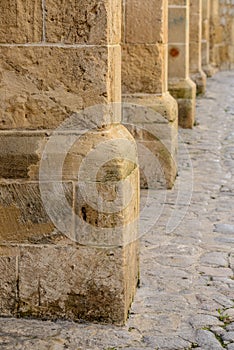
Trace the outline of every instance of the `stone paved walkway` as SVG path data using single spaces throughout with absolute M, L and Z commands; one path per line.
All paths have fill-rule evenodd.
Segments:
M 198 100 L 197 117 L 198 124 L 194 130 L 181 130 L 181 144 L 179 176 L 174 190 L 167 193 L 162 214 L 152 229 L 142 237 L 141 260 L 141 283 L 126 326 L 122 327 L 84 323 L 80 324 L 69 322 L 55 322 L 28 320 L 0 319 L 0 350 L 8 350 L 110 350 L 121 349 L 136 350 L 145 349 L 152 350 L 157 349 L 174 350 L 195 348 L 205 350 L 234 349 L 234 196 L 234 72 L 221 72 L 209 80 L 206 96 Z M 186 205 L 193 189 L 192 198 L 188 209 Z M 171 227 L 180 221 L 177 228 L 171 233 Z M 193 170 L 193 188 L 190 185 Z M 187 151 L 188 150 L 192 162 L 191 166 Z M 162 197 L 155 192 L 154 196 Z M 149 215 L 156 215 L 154 211 Z M 178 198 L 178 204 L 174 203 Z

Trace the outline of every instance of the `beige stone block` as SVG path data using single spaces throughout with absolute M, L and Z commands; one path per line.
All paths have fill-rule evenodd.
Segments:
M 9 184 L 0 184 L 0 224 L 1 230 L 0 243 L 15 243 L 19 244 L 26 243 L 53 243 L 66 240 L 66 238 L 53 223 L 45 210 L 38 183 L 13 183 Z M 71 236 L 72 228 L 72 218 L 68 215 L 71 213 L 60 209 L 61 201 L 57 200 L 51 210 L 54 216 L 59 215 L 59 219 L 63 222 L 64 232 L 67 227 L 67 235 Z M 72 200 L 73 196 L 72 189 L 72 185 L 68 183 L 63 184 L 64 195 L 72 209 Z M 50 197 L 58 199 L 55 193 L 59 190 L 58 183 L 47 184 L 48 191 L 50 189 Z
M 190 42 L 189 49 L 189 57 L 190 69 L 190 73 L 194 73 L 200 70 L 201 68 L 201 42 Z
M 22 247 L 19 265 L 19 314 L 22 316 L 28 316 L 48 318 L 52 319 L 63 318 L 67 318 L 75 320 L 84 319 L 91 321 L 95 320 L 123 324 L 127 317 L 129 307 L 133 298 L 138 280 L 139 267 L 138 242 L 133 242 L 124 248 L 117 247 L 107 248 L 97 248 L 89 246 L 80 246 L 76 245 L 64 246 L 46 246 L 38 248 L 34 247 Z
M 1 274 L 0 283 L 0 316 L 11 316 L 16 315 L 18 298 L 17 291 L 18 272 L 17 261 L 17 257 L 16 253 L 13 248 L 11 249 L 0 246 L 0 276 Z
M 0 30 L 0 43 L 23 43 L 42 42 L 42 5 L 40 0 L 1 0 L 0 5 L 0 21 L 1 25 Z
M 44 164 L 48 170 L 40 176 L 43 181 L 58 181 L 62 177 L 63 180 L 71 180 L 78 181 L 78 176 L 84 175 L 86 180 L 93 181 L 94 173 L 88 169 L 93 169 L 97 170 L 98 164 L 100 167 L 95 175 L 95 181 L 101 182 L 110 181 L 119 181 L 127 177 L 134 169 L 136 165 L 136 148 L 131 136 L 122 125 L 117 124 L 107 126 L 100 129 L 87 130 L 84 134 L 63 133 L 56 135 L 50 139 L 49 156 Z M 130 160 L 125 159 L 127 155 L 131 156 Z M 128 155 L 125 147 L 129 148 Z M 83 169 L 88 170 L 86 175 Z M 59 170 L 60 166 L 62 170 L 60 174 Z M 134 159 L 134 161 L 129 161 Z M 82 169 L 80 168 L 82 164 Z
M 176 156 L 177 152 L 178 124 L 178 111 L 177 102 L 172 98 L 170 94 L 166 94 L 161 96 L 132 96 L 128 95 L 124 96 L 123 115 L 123 122 L 137 142 L 138 148 L 140 171 L 140 178 L 141 188 L 171 188 L 174 183 L 177 170 L 177 163 Z
M 139 170 L 137 166 L 126 178 L 117 181 L 109 180 L 95 184 L 96 191 L 90 182 L 78 183 L 76 188 L 75 209 L 76 216 L 75 223 L 75 240 L 82 245 L 88 245 L 104 247 L 116 246 L 123 247 L 132 242 L 138 239 L 138 225 L 139 203 Z
M 24 128 L 31 129 L 54 128 L 73 113 L 79 111 L 84 108 L 113 101 L 120 101 L 120 79 L 119 75 L 120 65 L 120 48 L 116 45 L 114 48 L 100 47 L 63 48 L 49 47 L 0 47 L 0 73 L 1 79 L 0 90 L 1 94 L 0 103 L 0 129 Z M 119 120 L 120 116 L 113 116 L 115 121 Z
M 17 132 L 11 133 L 1 132 L 0 135 L 1 150 L 0 155 L 0 178 L 11 179 L 27 179 L 31 178 L 31 169 L 34 169 L 39 162 L 40 158 L 41 151 L 46 140 L 46 136 L 42 134 L 31 133 L 25 132 Z
M 99 45 L 108 43 L 109 44 L 120 43 L 121 23 L 121 3 L 117 0 L 100 0 L 96 1 L 88 0 L 81 1 L 77 0 L 73 1 L 74 0 L 46 0 L 46 7 L 47 12 L 46 19 L 46 35 L 47 41 L 70 44 L 92 44 Z
M 199 14 L 193 13 L 195 14 L 190 14 L 190 43 L 199 43 L 201 40 L 201 16 L 200 12 Z
M 176 78 L 185 79 L 187 78 L 188 70 L 188 49 L 186 45 L 182 44 L 171 44 L 169 45 L 168 46 L 168 75 L 169 79 Z
M 190 79 L 185 79 L 187 80 L 182 80 L 178 81 L 174 80 L 169 82 L 169 90 L 173 97 L 177 100 L 178 104 L 179 114 L 178 121 L 179 119 L 179 125 L 184 128 L 191 128 L 194 126 L 195 118 L 196 91 L 196 84 Z
M 123 45 L 122 62 L 122 88 L 123 94 L 140 93 L 148 94 L 165 92 L 165 88 L 166 84 L 165 79 L 165 68 L 166 46 L 158 44 L 156 45 Z
M 138 0 L 130 0 L 125 3 L 125 43 L 132 43 L 137 44 L 141 43 L 145 44 L 166 43 L 167 32 L 166 30 L 164 18 L 164 13 L 166 6 L 165 0 L 148 0 L 144 1 Z
M 139 146 L 138 150 L 140 159 L 144 159 L 144 166 L 140 167 L 141 188 L 162 189 L 171 189 L 174 184 L 177 172 L 177 167 L 176 156 L 171 154 L 161 141 L 155 140 L 150 141 L 139 141 Z
M 169 4 L 170 7 L 172 5 L 177 6 L 186 6 L 188 2 L 188 0 L 168 0 Z
M 187 21 L 186 19 L 187 15 L 187 11 L 186 7 L 180 8 L 170 8 L 169 6 L 169 39 L 169 43 L 185 43 L 186 39 L 186 31 Z
M 152 95 L 154 94 L 146 95 L 123 95 L 123 111 L 122 122 L 125 124 L 130 124 L 134 125 L 145 124 L 153 125 L 160 124 L 171 122 L 177 120 L 178 114 L 177 104 L 174 98 L 167 92 L 167 93 L 160 95 Z
M 206 89 L 206 84 L 207 78 L 205 73 L 201 70 L 194 74 L 191 74 L 191 78 L 196 84 L 196 91 L 197 95 L 204 94 Z

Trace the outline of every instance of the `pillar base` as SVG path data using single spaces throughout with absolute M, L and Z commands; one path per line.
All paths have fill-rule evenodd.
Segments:
M 215 69 L 212 65 L 208 64 L 202 67 L 202 68 L 208 78 L 213 76 L 217 71 L 217 69 Z
M 191 73 L 190 78 L 195 82 L 197 89 L 196 88 L 196 93 L 197 95 L 201 95 L 205 93 L 206 89 L 206 83 L 207 77 L 205 73 L 201 70 L 195 73 Z
M 196 84 L 189 78 L 185 80 L 176 81 L 178 80 L 169 81 L 169 90 L 172 96 L 177 100 L 179 112 L 179 119 L 178 117 L 179 125 L 183 128 L 191 128 L 194 126 L 195 118 L 196 91 Z
M 176 101 L 169 93 L 159 95 L 147 94 L 123 95 L 123 122 L 137 142 L 138 148 L 140 171 L 140 182 L 141 188 L 147 188 L 158 189 L 165 188 L 169 189 L 173 187 L 177 172 L 177 162 L 178 114 L 178 107 Z
M 50 139 L 51 147 L 47 149 L 47 156 L 43 158 L 44 172 L 40 173 L 40 181 L 25 179 L 8 182 L 0 180 L 0 224 L 1 228 L 0 249 L 0 316 L 31 317 L 56 320 L 60 319 L 97 321 L 124 324 L 135 293 L 139 277 L 138 217 L 139 211 L 139 173 L 135 143 L 131 135 L 122 125 L 115 124 L 97 129 L 93 129 L 76 138 L 74 133 L 61 132 Z M 31 145 L 35 142 L 25 143 L 24 137 L 11 147 L 11 153 L 27 150 L 24 145 Z M 66 147 L 71 136 L 72 146 L 66 153 Z M 27 174 L 28 162 L 21 164 Z M 12 165 L 17 170 L 17 165 L 13 161 Z M 3 172 L 2 176 L 10 176 Z M 77 179 L 78 173 L 81 178 Z

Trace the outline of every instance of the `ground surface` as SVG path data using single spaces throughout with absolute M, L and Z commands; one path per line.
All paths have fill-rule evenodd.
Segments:
M 216 350 L 223 349 L 234 350 L 234 179 L 234 72 L 221 72 L 209 80 L 206 96 L 198 100 L 197 115 L 198 125 L 192 130 L 181 130 L 180 164 L 179 175 L 175 189 L 167 193 L 165 200 L 161 194 L 153 193 L 157 200 L 165 204 L 159 219 L 151 229 L 142 237 L 141 260 L 141 285 L 137 292 L 127 325 L 123 327 L 82 323 L 60 322 L 53 323 L 47 321 L 0 319 L 0 350 L 7 350 L 103 350 L 126 349 L 130 350 L 153 349 L 175 350 L 196 348 L 201 350 Z M 148 215 L 154 216 L 158 209 L 149 209 Z M 169 232 L 178 223 L 178 227 L 173 232 Z M 193 189 L 191 183 L 191 176 L 193 176 Z M 142 217 L 143 224 L 147 219 Z M 186 206 L 190 200 L 190 207 Z

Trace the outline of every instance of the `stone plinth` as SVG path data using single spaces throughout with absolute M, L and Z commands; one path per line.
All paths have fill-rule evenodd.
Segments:
M 193 81 L 189 77 L 189 1 L 180 1 L 170 0 L 169 3 L 169 21 L 168 19 L 169 29 L 168 64 L 169 90 L 172 96 L 177 100 L 179 109 L 179 125 L 185 128 L 192 128 L 194 124 L 195 118 L 196 87 Z

